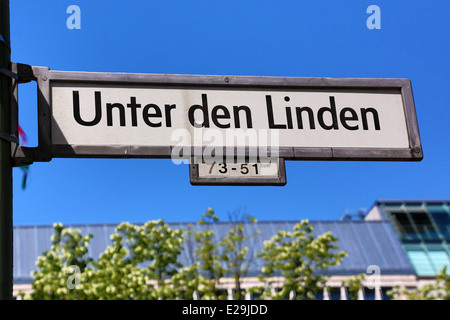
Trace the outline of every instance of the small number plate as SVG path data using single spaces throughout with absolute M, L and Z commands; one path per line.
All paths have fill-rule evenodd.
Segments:
M 278 161 L 266 163 L 262 162 L 252 163 L 211 163 L 213 164 L 204 163 L 190 164 L 190 181 L 192 185 L 251 185 L 255 186 L 260 185 L 285 186 L 286 182 L 286 177 L 284 159 L 278 159 Z

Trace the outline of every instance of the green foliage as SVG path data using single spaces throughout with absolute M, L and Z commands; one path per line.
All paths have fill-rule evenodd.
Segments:
M 168 278 L 175 274 L 181 265 L 177 260 L 182 248 L 183 238 L 183 230 L 173 230 L 162 220 L 150 221 L 141 226 L 137 226 L 129 223 L 122 223 L 116 229 L 118 234 L 122 236 L 129 248 L 130 252 L 129 256 L 125 259 L 127 263 L 134 265 L 143 264 L 149 264 L 144 269 L 149 278 L 157 280 L 160 287 L 165 285 L 164 279 Z
M 203 231 L 196 231 L 193 233 L 195 241 L 197 244 L 195 252 L 195 256 L 197 259 L 200 271 L 203 276 L 201 280 L 202 287 L 199 293 L 202 299 L 208 300 L 225 299 L 227 296 L 222 295 L 219 289 L 219 281 L 224 275 L 225 271 L 220 260 L 219 245 L 215 239 L 215 233 L 211 230 L 207 229 Z M 207 227 L 211 223 L 218 222 L 219 218 L 214 213 L 213 209 L 209 208 L 203 215 L 203 218 L 198 223 L 199 225 Z
M 51 249 L 38 258 L 37 271 L 33 272 L 32 293 L 28 295 L 22 292 L 20 296 L 25 299 L 62 299 L 131 300 L 170 299 L 227 299 L 227 294 L 220 290 L 220 280 L 225 276 L 233 278 L 235 283 L 235 299 L 242 299 L 244 294 L 241 288 L 241 278 L 247 274 L 250 263 L 255 255 L 249 247 L 244 245 L 245 241 L 255 236 L 260 232 L 256 230 L 250 234 L 245 234 L 243 220 L 235 220 L 224 237 L 219 239 L 210 226 L 220 220 L 209 207 L 193 230 L 193 225 L 188 225 L 187 231 L 171 229 L 163 220 L 151 221 L 139 226 L 128 223 L 119 224 L 111 236 L 111 244 L 95 261 L 87 255 L 91 235 L 82 236 L 79 230 L 67 228 L 60 224 L 55 224 Z M 324 278 L 315 275 L 315 272 L 339 263 L 346 254 L 342 252 L 336 252 L 335 238 L 329 233 L 316 237 L 311 235 L 312 227 L 306 220 L 296 225 L 293 232 L 280 231 L 270 241 L 266 241 L 263 251 L 258 254 L 266 262 L 260 278 L 265 286 L 250 289 L 252 293 L 262 294 L 262 298 L 270 298 L 271 284 L 269 278 L 279 272 L 285 277 L 282 290 L 271 298 L 279 299 L 286 298 L 292 290 L 297 293 L 296 298 L 312 298 L 322 283 Z M 189 265 L 183 267 L 178 261 L 184 245 L 191 257 Z M 244 217 L 256 226 L 257 220 L 252 217 Z
M 188 267 L 182 268 L 171 278 L 171 286 L 172 284 L 174 298 L 182 300 L 192 300 L 196 292 L 199 293 L 201 284 L 204 283 L 204 279 L 199 273 L 199 263 L 195 262 L 192 266 Z
M 446 273 L 447 265 L 439 271 L 434 283 L 428 284 L 421 287 L 413 290 L 409 290 L 401 286 L 396 286 L 390 291 L 388 291 L 388 295 L 394 300 L 450 300 L 450 275 Z
M 204 217 L 197 222 L 202 225 L 208 223 L 214 223 L 219 221 L 219 219 L 215 214 L 213 209 L 211 208 L 207 208 L 207 211 L 201 215 Z
M 325 233 L 316 237 L 311 234 L 313 227 L 306 219 L 294 226 L 294 232 L 280 231 L 269 240 L 264 242 L 264 247 L 259 255 L 265 262 L 260 280 L 265 282 L 265 287 L 263 296 L 266 298 L 271 297 L 274 299 L 289 299 L 291 292 L 295 293 L 295 299 L 314 299 L 316 294 L 322 291 L 326 280 L 323 276 L 317 275 L 317 272 L 325 270 L 330 266 L 338 265 L 348 253 L 342 251 L 336 252 L 338 246 L 334 243 L 338 240 L 329 232 Z M 276 275 L 283 276 L 283 282 L 281 290 L 273 295 L 271 291 L 273 284 L 269 279 Z
M 342 282 L 342 287 L 346 287 L 348 290 L 349 298 L 355 301 L 358 297 L 358 293 L 359 291 L 362 287 L 362 282 L 365 278 L 365 274 L 359 274 L 352 278 L 350 278 Z
M 59 299 L 85 299 L 85 294 L 79 285 L 72 289 L 68 289 L 67 280 L 73 272 L 69 266 L 77 266 L 82 273 L 93 260 L 87 257 L 89 242 L 93 235 L 82 236 L 79 229 L 67 229 L 61 224 L 54 224 L 54 230 L 55 234 L 52 237 L 52 242 L 51 249 L 45 252 L 38 259 L 36 264 L 39 270 L 33 272 L 32 294 L 28 295 L 20 291 L 19 295 L 24 299 L 44 300 Z
M 110 236 L 113 244 L 106 249 L 100 256 L 97 262 L 93 262 L 93 267 L 86 270 L 85 274 L 84 289 L 87 299 L 104 300 L 133 300 L 152 299 L 151 292 L 152 287 L 148 283 L 149 279 L 145 272 L 134 263 L 130 263 L 126 258 L 129 254 L 129 250 L 124 245 L 122 236 L 116 233 Z
M 243 245 L 244 241 L 252 238 L 260 233 L 260 229 L 248 236 L 244 234 L 244 228 L 242 223 L 237 223 L 235 226 L 228 230 L 227 235 L 221 242 L 220 244 L 223 248 L 221 258 L 227 265 L 226 273 L 230 275 L 234 279 L 235 283 L 236 300 L 242 300 L 246 296 L 242 293 L 240 277 L 247 275 L 251 260 L 252 254 L 250 254 L 250 258 L 248 258 L 249 248 Z M 247 215 L 246 219 L 255 224 L 258 223 L 256 219 Z
M 177 261 L 183 241 L 183 230 L 172 230 L 161 220 L 148 222 L 142 226 L 138 226 L 127 223 L 120 224 L 111 236 L 112 244 L 102 253 L 97 261 L 87 258 L 88 246 L 92 235 L 82 237 L 79 230 L 68 229 L 60 224 L 55 224 L 54 228 L 55 234 L 52 238 L 52 247 L 39 258 L 37 263 L 38 271 L 33 272 L 33 291 L 30 295 L 20 294 L 25 299 L 117 299 L 121 300 L 160 299 L 169 299 L 175 297 L 174 290 L 165 280 L 177 273 L 177 269 L 181 266 Z M 69 270 L 72 265 L 79 266 L 78 285 L 71 289 L 68 285 Z M 151 284 L 153 279 L 156 285 Z

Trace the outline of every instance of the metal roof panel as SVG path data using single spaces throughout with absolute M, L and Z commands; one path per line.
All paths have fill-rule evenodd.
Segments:
M 314 226 L 313 234 L 318 235 L 330 231 L 338 240 L 339 250 L 347 251 L 348 255 L 340 265 L 331 267 L 326 274 L 352 274 L 365 273 L 369 265 L 378 265 L 384 274 L 415 274 L 413 269 L 389 221 L 310 221 Z M 14 231 L 14 280 L 27 278 L 31 282 L 30 272 L 36 269 L 35 263 L 39 255 L 50 249 L 51 243 L 50 237 L 53 233 L 53 226 L 15 226 Z M 246 236 L 252 234 L 257 230 L 261 230 L 260 234 L 244 243 L 255 253 L 260 252 L 263 246 L 264 241 L 268 240 L 280 230 L 292 231 L 297 221 L 260 221 L 255 225 L 251 223 L 243 223 Z M 116 225 L 108 224 L 87 224 L 85 225 L 67 225 L 66 227 L 79 229 L 84 236 L 89 233 L 93 235 L 89 247 L 89 255 L 96 259 L 111 243 L 110 236 L 114 231 Z M 191 230 L 201 231 L 208 230 L 214 230 L 216 243 L 226 235 L 233 223 L 227 222 L 222 222 L 203 225 L 183 223 L 169 223 L 171 228 L 187 230 L 189 225 Z M 259 258 L 252 258 L 248 275 L 258 275 L 264 262 Z M 193 257 L 186 244 L 180 256 L 180 262 L 184 265 L 189 264 Z

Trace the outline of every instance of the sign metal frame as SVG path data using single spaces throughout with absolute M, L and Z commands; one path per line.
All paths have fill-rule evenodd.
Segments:
M 280 147 L 278 151 L 279 157 L 288 160 L 391 161 L 422 161 L 423 155 L 410 79 L 372 78 L 338 78 L 270 77 L 207 75 L 176 75 L 133 73 L 81 72 L 51 70 L 47 67 L 32 67 L 33 76 L 37 82 L 38 92 L 38 130 L 39 142 L 37 147 L 29 148 L 13 144 L 12 156 L 16 165 L 42 161 L 49 161 L 53 158 L 170 158 L 173 146 L 144 146 L 122 145 L 115 146 L 73 145 L 52 145 L 52 83 L 63 83 L 115 85 L 143 85 L 160 89 L 175 87 L 202 89 L 258 89 L 295 90 L 304 89 L 327 90 L 365 90 L 373 92 L 381 92 L 387 90 L 394 90 L 401 93 L 409 142 L 409 148 L 359 148 L 337 147 Z M 247 147 L 245 153 L 250 151 Z

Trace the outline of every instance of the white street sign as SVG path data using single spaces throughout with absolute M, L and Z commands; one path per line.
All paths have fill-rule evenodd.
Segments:
M 55 71 L 42 67 L 33 67 L 39 90 L 39 147 L 25 150 L 37 161 L 47 161 L 53 157 L 163 158 L 182 159 L 193 159 L 199 163 L 205 162 L 228 163 L 242 154 L 248 157 L 239 163 L 260 162 L 267 157 L 295 160 L 395 160 L 419 161 L 423 158 L 410 80 L 404 79 L 349 79 L 178 75 L 75 72 Z M 20 151 L 14 157 L 21 158 Z
M 52 142 L 56 144 L 107 146 L 122 145 L 145 146 L 173 146 L 180 142 L 181 138 L 188 137 L 183 142 L 189 146 L 200 144 L 211 144 L 205 138 L 195 141 L 194 136 L 195 124 L 200 126 L 204 134 L 213 130 L 225 137 L 228 130 L 240 129 L 244 131 L 253 130 L 259 134 L 259 130 L 278 131 L 279 147 L 378 148 L 409 148 L 409 141 L 401 93 L 392 91 L 384 92 L 341 92 L 333 90 L 264 90 L 155 88 L 117 85 L 93 85 L 66 83 L 55 83 L 52 87 L 52 126 L 59 128 L 52 131 Z M 216 141 L 219 146 L 235 145 L 229 140 Z

